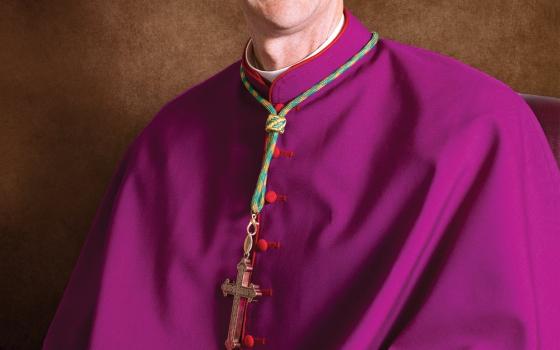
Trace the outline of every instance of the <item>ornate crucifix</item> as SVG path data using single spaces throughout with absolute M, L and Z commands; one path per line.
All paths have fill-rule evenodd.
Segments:
M 263 295 L 258 285 L 250 283 L 250 279 L 252 268 L 250 259 L 244 255 L 237 265 L 237 277 L 235 283 L 231 282 L 229 278 L 222 283 L 221 288 L 224 296 L 231 295 L 234 297 L 227 337 L 225 344 L 227 350 L 237 349 L 241 347 L 243 322 L 244 316 L 248 303 L 254 301 L 256 297 Z

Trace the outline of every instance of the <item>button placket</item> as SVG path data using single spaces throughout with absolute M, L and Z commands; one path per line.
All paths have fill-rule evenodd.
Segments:
M 242 64 L 240 68 L 241 79 L 248 92 L 256 98 L 270 113 L 267 118 L 265 129 L 267 133 L 271 133 L 275 138 L 275 143 L 279 133 L 280 134 L 284 133 L 286 122 L 286 114 L 293 108 L 299 110 L 299 104 L 306 99 L 314 94 L 343 73 L 375 47 L 379 37 L 378 32 L 373 32 L 372 36 L 362 48 L 334 71 L 326 77 L 298 95 L 290 99 L 290 108 L 284 109 L 284 104 L 276 104 L 272 105 L 273 97 L 273 92 L 278 92 L 279 88 L 274 88 L 275 83 L 279 80 L 274 81 L 268 91 L 268 100 L 260 95 L 250 84 L 245 73 L 245 66 Z M 281 148 L 276 149 L 274 144 L 274 149 L 265 148 L 273 154 L 267 152 L 265 157 L 259 175 L 256 188 L 251 202 L 251 220 L 254 220 L 254 216 L 261 211 L 264 201 L 269 202 L 264 198 L 268 193 L 269 201 L 274 197 L 273 203 L 277 201 L 280 197 L 275 191 L 264 193 L 261 192 L 266 189 L 266 181 L 267 169 L 275 153 L 277 158 L 283 155 Z M 258 343 L 257 339 L 250 334 L 232 337 L 228 336 L 228 340 L 233 339 L 238 346 L 239 342 L 248 347 L 252 347 Z M 250 244 L 244 244 L 244 251 L 247 256 L 249 252 L 256 253 L 256 245 L 252 245 L 252 235 L 248 229 L 248 235 Z M 260 244 L 266 247 L 265 252 L 268 248 L 268 242 Z M 293 156 L 293 152 L 283 154 Z M 227 349 L 233 349 L 229 345 Z M 282 198 L 286 200 L 285 194 Z M 254 237 L 258 240 L 259 237 Z
M 252 249 L 256 253 L 260 256 L 267 252 L 281 248 L 281 243 L 277 241 L 271 241 L 264 238 L 258 237 L 256 242 Z M 287 202 L 287 195 L 283 193 L 278 193 L 276 188 L 274 188 L 274 184 L 271 185 L 272 189 L 267 189 L 264 195 L 264 203 L 272 209 L 271 204 L 278 204 L 279 201 L 283 202 Z M 251 334 L 250 329 L 248 329 L 242 340 L 242 344 L 244 348 L 252 348 L 259 345 L 266 345 L 266 337 L 258 337 Z M 280 148 L 277 142 L 273 150 L 272 157 L 274 159 L 284 158 L 289 159 L 294 156 L 294 152 Z M 262 296 L 272 296 L 273 292 L 272 288 L 260 289 Z M 272 161 L 269 166 L 269 176 L 271 175 L 271 171 L 277 163 L 280 167 L 283 164 Z M 269 135 L 265 136 L 264 148 L 265 153 Z M 284 106 L 280 104 L 276 104 L 275 108 L 278 112 Z
M 251 250 L 256 253 L 263 253 L 269 251 L 269 249 L 277 249 L 281 246 L 279 242 L 268 241 L 263 238 L 259 238 Z M 266 344 L 266 338 L 254 336 L 247 330 L 242 339 L 242 344 L 244 348 L 253 348 L 254 346 Z M 271 204 L 280 201 L 286 201 L 287 197 L 285 194 L 280 194 L 273 190 L 267 190 L 264 197 L 265 204 Z M 282 150 L 276 145 L 273 151 L 273 158 L 279 158 L 280 156 L 289 157 L 293 156 L 293 152 Z M 264 288 L 260 290 L 261 296 L 273 296 L 273 288 Z M 269 135 L 267 134 L 264 140 L 264 150 L 265 153 Z M 279 110 L 284 106 L 276 105 L 275 108 Z M 271 169 L 273 162 L 271 162 L 269 166 L 269 173 Z M 262 228 L 259 228 L 259 235 Z

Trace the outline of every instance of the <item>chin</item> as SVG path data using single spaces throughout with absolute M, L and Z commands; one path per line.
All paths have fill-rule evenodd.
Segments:
M 259 18 L 269 26 L 275 27 L 279 30 L 287 30 L 291 28 L 295 28 L 304 23 L 311 17 L 321 10 L 324 3 L 333 0 L 241 0 L 246 11 L 249 11 L 255 18 Z

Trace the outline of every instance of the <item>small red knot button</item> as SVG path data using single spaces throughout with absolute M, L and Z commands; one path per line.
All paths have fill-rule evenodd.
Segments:
M 265 197 L 265 201 L 269 203 L 273 203 L 277 200 L 278 196 L 276 192 L 271 190 L 270 190 L 266 192 Z
M 280 111 L 284 106 L 284 104 L 280 103 L 278 103 L 274 105 L 275 110 L 278 112 L 280 112 Z
M 243 345 L 246 347 L 251 348 L 255 346 L 256 345 L 264 345 L 266 342 L 266 338 L 262 337 L 254 337 L 251 335 L 245 335 L 243 339 Z
M 253 347 L 255 344 L 255 340 L 253 336 L 251 335 L 246 335 L 243 339 L 243 345 L 246 347 Z
M 270 248 L 280 248 L 280 243 L 278 242 L 269 242 L 262 238 L 257 241 L 257 249 L 262 252 L 264 252 L 268 250 Z
M 263 252 L 268 250 L 268 242 L 264 239 L 259 239 L 257 242 L 257 249 L 262 252 Z
M 277 147 L 275 147 L 273 153 L 273 158 L 278 158 L 281 154 L 281 152 L 279 148 Z
M 282 150 L 277 146 L 276 145 L 273 151 L 273 158 L 278 158 L 281 156 L 283 156 L 289 158 L 293 157 L 294 153 L 293 151 Z M 266 143 L 265 145 L 265 152 L 266 150 Z

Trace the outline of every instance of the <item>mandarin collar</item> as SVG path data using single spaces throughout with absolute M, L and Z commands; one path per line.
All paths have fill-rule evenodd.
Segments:
M 295 64 L 278 76 L 270 83 L 263 79 L 247 62 L 244 54 L 250 39 L 245 44 L 241 61 L 248 80 L 255 89 L 265 98 L 274 104 L 286 104 L 324 78 L 341 66 L 362 48 L 371 38 L 372 32 L 344 6 L 344 23 L 341 30 L 331 43 L 316 54 Z

